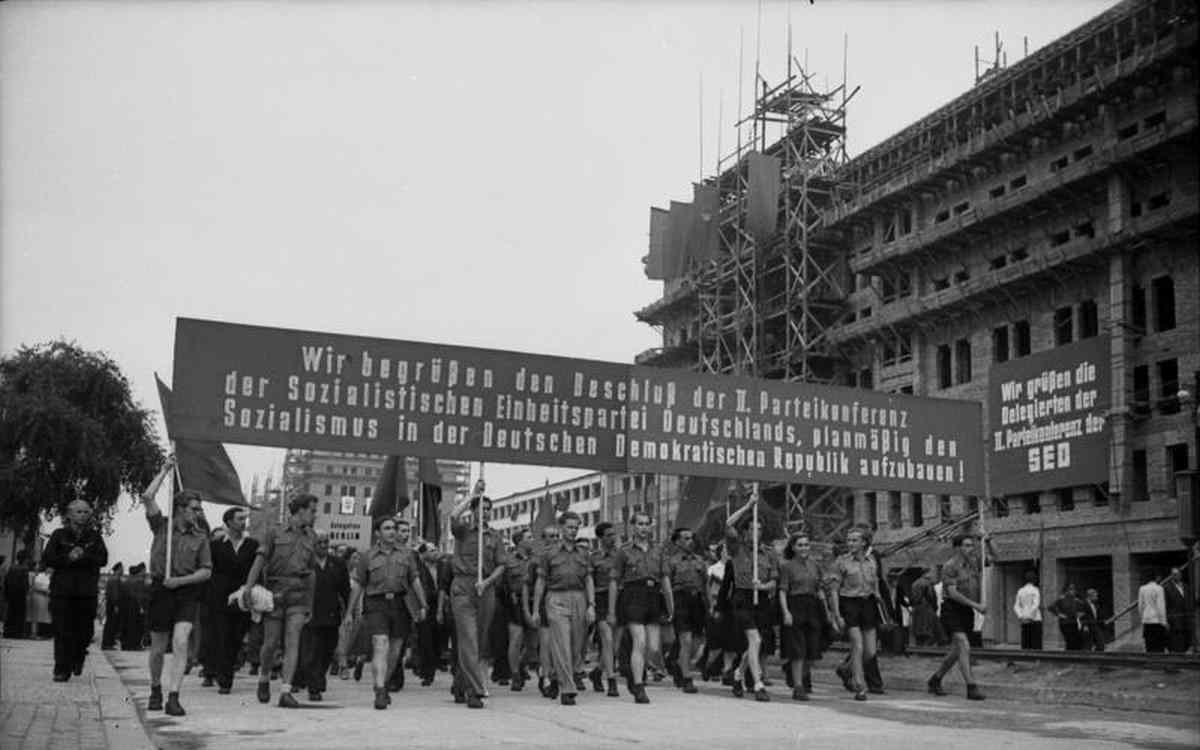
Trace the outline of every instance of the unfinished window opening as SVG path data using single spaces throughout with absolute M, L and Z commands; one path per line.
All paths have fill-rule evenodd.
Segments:
M 1131 319 L 1132 325 L 1144 331 L 1146 328 L 1147 316 L 1146 289 L 1135 282 L 1131 291 Z
M 1143 120 L 1143 124 L 1146 129 L 1149 129 L 1157 127 L 1166 123 L 1166 111 L 1162 110 L 1148 116 Z
M 1074 494 L 1073 488 L 1059 488 L 1056 492 L 1058 508 L 1061 511 L 1071 511 L 1075 509 Z
M 897 278 L 897 294 L 902 297 L 912 295 L 912 276 L 907 272 L 902 272 Z
M 989 197 L 993 199 L 997 199 L 1005 195 L 1007 188 L 1003 184 L 996 187 L 989 191 Z
M 992 336 L 993 362 L 1006 362 L 1009 358 L 1009 334 L 1008 325 L 993 328 Z
M 913 386 L 909 385 L 905 385 L 907 386 L 903 386 L 899 389 L 899 393 L 903 394 L 912 395 L 914 392 Z
M 1173 278 L 1169 276 L 1161 276 L 1152 280 L 1151 285 L 1155 312 L 1154 317 L 1155 330 L 1160 332 L 1174 329 L 1176 325 L 1175 300 Z
M 1133 389 L 1131 409 L 1135 415 L 1144 416 L 1150 414 L 1150 378 L 1148 365 L 1140 365 L 1133 368 Z
M 938 384 L 939 389 L 949 388 L 952 384 L 950 347 L 947 345 L 941 345 L 937 348 L 936 357 L 936 361 Z
M 1050 162 L 1050 171 L 1053 173 L 1059 171 L 1067 166 L 1069 162 L 1068 156 L 1063 156 Z
M 1158 362 L 1157 366 L 1160 385 L 1160 396 L 1159 409 L 1160 413 L 1165 415 L 1176 414 L 1181 410 L 1178 395 L 1179 387 L 1178 360 L 1173 358 Z
M 1041 513 L 1040 495 L 1036 492 L 1031 492 L 1021 496 L 1023 505 L 1026 513 L 1031 515 Z
M 895 364 L 896 360 L 896 349 L 892 344 L 886 343 L 883 347 L 882 358 L 884 366 L 889 366 Z
M 897 491 L 888 492 L 888 514 L 889 524 L 891 528 L 896 529 L 902 528 L 902 500 L 901 493 Z
M 1049 243 L 1051 247 L 1059 246 L 1066 243 L 1070 240 L 1070 234 L 1069 230 L 1065 230 L 1051 234 L 1049 237 Z
M 1143 213 L 1143 207 L 1141 202 L 1135 201 L 1130 204 L 1130 218 L 1136 218 L 1140 217 Z
M 896 286 L 893 280 L 890 276 L 884 275 L 879 277 L 880 281 L 880 295 L 883 302 L 887 303 L 895 300 L 897 296 L 897 291 Z
M 863 307 L 859 312 L 859 319 L 864 319 L 872 317 L 873 312 L 871 307 Z
M 933 287 L 935 291 L 942 291 L 948 289 L 950 285 L 949 277 L 936 277 L 932 279 Z
M 1092 145 L 1087 145 L 1074 151 L 1072 156 L 1075 161 L 1080 161 L 1089 157 L 1094 153 L 1094 149 Z
M 1177 497 L 1177 484 L 1175 476 L 1177 472 L 1186 471 L 1188 467 L 1188 443 L 1178 443 L 1166 446 L 1165 462 L 1167 474 L 1166 481 L 1169 496 Z
M 908 334 L 903 334 L 898 337 L 899 351 L 899 362 L 909 362 L 912 358 L 912 349 L 911 336 Z
M 971 345 L 969 339 L 961 339 L 955 342 L 955 349 L 957 384 L 963 384 L 968 383 L 972 380 L 971 361 Z
M 1010 258 L 1013 263 L 1016 263 L 1028 259 L 1028 250 L 1025 246 L 1014 250 L 1010 254 Z
M 998 518 L 1007 517 L 1009 514 L 1009 501 L 1007 497 L 994 497 L 991 504 L 993 515 Z
M 1094 299 L 1088 299 L 1080 302 L 1079 311 L 1079 339 L 1085 339 L 1095 337 L 1099 334 L 1098 305 Z
M 911 493 L 911 509 L 912 525 L 915 527 L 923 526 L 924 522 L 923 493 Z
M 1027 184 L 1027 175 L 1021 175 L 1010 181 L 1009 186 L 1010 189 L 1015 191 L 1023 187 Z
M 1061 346 L 1073 342 L 1073 309 L 1069 306 L 1055 309 L 1053 321 L 1055 340 L 1056 346 Z
M 938 495 L 938 504 L 940 520 L 945 521 L 950 520 L 952 515 L 952 505 L 950 495 Z
M 846 373 L 845 379 L 845 383 L 848 387 L 852 388 L 856 388 L 858 384 L 858 378 L 857 371 L 850 371 Z
M 900 216 L 900 235 L 909 235 L 913 230 L 913 214 L 912 210 L 904 210 Z
M 989 260 L 989 268 L 992 270 L 998 270 L 1004 268 L 1008 264 L 1008 260 L 1007 256 L 1002 255 L 994 257 Z
M 953 207 L 953 212 L 955 216 L 960 215 L 966 212 L 970 208 L 970 204 L 967 200 L 963 202 L 958 204 Z
M 1163 208 L 1170 204 L 1171 200 L 1169 192 L 1164 192 L 1150 197 L 1147 202 L 1147 208 L 1152 211 Z
M 884 230 L 882 242 L 886 244 L 892 242 L 896 239 L 896 226 L 894 221 L 889 223 L 888 223 Z
M 936 224 L 941 223 L 946 221 L 950 218 L 950 214 L 949 210 L 943 210 L 935 213 L 934 223 Z
M 1149 488 L 1148 479 L 1147 456 L 1146 450 L 1142 449 L 1137 449 L 1132 452 L 1133 476 L 1133 501 L 1143 502 L 1149 500 Z
M 1073 229 L 1074 235 L 1077 238 L 1083 237 L 1086 238 L 1094 238 L 1095 234 L 1094 225 L 1091 221 L 1088 221 L 1075 226 Z
M 1013 324 L 1014 354 L 1017 357 L 1028 356 L 1031 352 L 1031 329 L 1028 321 L 1018 321 Z
M 873 390 L 873 371 L 869 368 L 864 368 L 860 370 L 858 377 L 858 387 L 864 389 L 869 390 Z
M 1117 133 L 1118 140 L 1126 140 L 1136 135 L 1139 130 L 1139 126 L 1136 122 L 1118 130 Z
M 955 272 L 953 279 L 955 284 L 962 284 L 970 280 L 970 275 L 969 270 L 965 269 Z

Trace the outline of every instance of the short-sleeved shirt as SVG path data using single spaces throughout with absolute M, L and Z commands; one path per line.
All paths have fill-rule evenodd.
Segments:
M 817 560 L 810 556 L 805 558 L 797 557 L 783 561 L 780 567 L 779 590 L 788 596 L 801 595 L 814 595 L 818 594 L 823 583 L 821 567 Z
M 831 567 L 828 579 L 831 587 L 842 597 L 859 597 L 878 596 L 878 586 L 877 567 L 874 557 L 868 553 L 858 560 L 849 552 L 838 557 Z
M 508 555 L 505 564 L 504 584 L 507 591 L 519 594 L 524 587 L 529 575 L 529 559 L 527 555 L 519 551 L 514 551 Z
M 410 549 L 399 547 L 385 548 L 377 543 L 361 556 L 355 571 L 355 579 L 363 588 L 364 595 L 371 596 L 390 594 L 403 594 L 413 589 L 418 573 L 414 565 L 415 561 Z
M 307 582 L 316 568 L 315 535 L 309 527 L 296 529 L 289 526 L 268 530 L 256 554 L 264 558 L 263 572 L 268 587 L 274 591 L 278 588 L 295 588 L 298 582 Z
M 698 592 L 702 590 L 707 577 L 708 562 L 702 557 L 694 552 L 678 551 L 669 557 L 667 567 L 673 591 L 679 591 Z
M 546 581 L 546 591 L 583 591 L 586 587 L 586 578 L 592 574 L 592 567 L 590 559 L 590 551 L 582 544 L 559 541 L 542 552 L 538 559 L 538 577 Z
M 963 553 L 959 552 L 954 555 L 943 565 L 941 577 L 944 588 L 949 585 L 954 584 L 959 594 L 974 601 L 979 601 L 981 594 L 981 570 L 978 564 L 973 564 Z
M 730 530 L 726 538 L 726 547 L 733 564 L 734 588 L 744 590 L 754 590 L 754 564 L 751 552 L 751 544 L 746 543 L 736 532 Z M 778 561 L 774 553 L 768 546 L 760 544 L 758 551 L 758 579 L 760 583 L 768 583 L 778 578 Z
M 607 589 L 611 579 L 617 551 L 615 548 L 611 550 L 606 549 L 602 546 L 591 553 L 591 563 L 593 570 L 594 585 L 597 592 Z
M 478 530 L 456 520 L 450 527 L 455 540 L 453 553 L 451 557 L 451 569 L 454 577 L 476 577 L 479 557 L 479 543 Z M 499 566 L 505 564 L 507 556 L 500 536 L 485 528 L 483 540 L 483 573 L 486 578 Z
M 194 525 L 187 525 L 183 520 L 175 519 L 171 537 L 171 577 L 190 575 L 200 569 L 212 567 L 211 551 L 208 537 L 202 530 Z M 165 569 L 167 517 L 160 513 L 148 517 L 148 523 L 153 535 L 151 548 L 150 569 L 152 578 L 163 578 Z
M 612 573 L 612 577 L 622 586 L 632 583 L 651 580 L 657 581 L 667 574 L 667 566 L 660 547 L 651 543 L 648 549 L 644 550 L 631 541 L 620 547 L 615 556 Z

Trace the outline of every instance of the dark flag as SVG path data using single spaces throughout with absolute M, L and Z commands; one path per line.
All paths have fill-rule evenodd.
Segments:
M 645 276 L 652 280 L 663 280 L 667 277 L 664 272 L 664 265 L 667 251 L 666 244 L 668 238 L 670 226 L 669 212 L 663 209 L 651 207 L 650 212 L 649 239 L 649 252 L 643 259 Z
M 710 477 L 702 477 L 686 476 L 681 479 L 680 497 L 673 528 L 687 528 L 695 531 L 704 525 L 708 515 L 717 510 L 724 512 L 729 481 Z
M 760 244 L 775 236 L 781 185 L 781 160 L 776 157 L 753 152 L 748 155 L 748 195 L 746 221 L 746 229 Z
M 409 505 L 407 474 L 407 459 L 401 456 L 388 456 L 381 471 L 379 480 L 373 492 L 370 510 L 373 525 L 382 517 L 394 515 L 404 510 Z
M 690 256 L 700 262 L 716 259 L 719 255 L 719 189 L 714 185 L 694 184 L 694 197 L 692 221 L 689 227 L 688 245 Z
M 536 515 L 531 521 L 531 526 L 530 531 L 535 535 L 540 535 L 542 529 L 555 523 L 557 518 L 555 505 L 549 489 L 549 483 L 546 479 L 546 487 L 544 495 L 541 501 Z
M 177 464 L 177 472 L 173 484 L 178 492 L 180 482 L 188 489 L 200 492 L 205 500 L 216 504 L 244 506 L 248 505 L 244 496 L 238 475 L 222 443 L 197 441 L 189 439 L 174 440 L 174 448 Z M 172 435 L 172 424 L 170 404 L 171 391 L 155 373 L 156 382 L 162 406 L 168 437 Z
M 693 207 L 691 203 L 671 201 L 668 222 L 669 227 L 666 234 L 663 270 L 665 278 L 670 279 L 678 278 L 686 273 L 689 266 L 690 250 L 688 246 L 689 235 L 692 233 Z
M 421 458 L 419 462 L 419 476 L 421 492 L 420 509 L 420 538 L 435 543 L 441 542 L 441 506 L 442 496 L 441 475 L 435 459 Z

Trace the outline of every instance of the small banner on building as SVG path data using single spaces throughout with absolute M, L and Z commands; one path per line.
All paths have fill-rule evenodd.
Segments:
M 567 467 L 599 471 L 657 473 L 818 484 L 942 494 L 982 494 L 982 405 L 966 401 L 923 398 L 847 388 L 656 369 L 601 361 L 180 319 L 176 332 L 173 422 L 179 437 L 261 445 Z
M 1106 416 L 1111 404 L 1110 338 L 1101 336 L 992 366 L 989 377 L 988 421 L 990 434 L 992 494 L 999 496 L 1108 482 L 1110 432 Z

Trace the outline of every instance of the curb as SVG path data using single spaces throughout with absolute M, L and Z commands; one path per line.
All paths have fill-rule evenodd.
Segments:
M 100 714 L 109 748 L 123 750 L 156 750 L 142 721 L 132 693 L 124 684 L 106 652 L 100 651 L 101 658 L 90 660 L 93 667 L 93 685 L 100 707 Z

